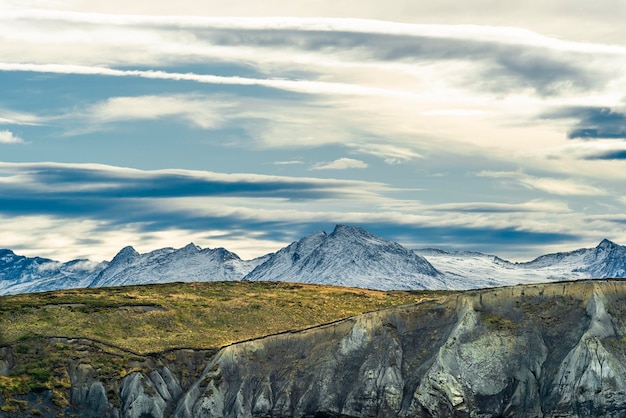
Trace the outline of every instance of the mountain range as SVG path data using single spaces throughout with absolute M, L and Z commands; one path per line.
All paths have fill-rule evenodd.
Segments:
M 451 252 L 435 249 L 410 250 L 397 243 L 373 235 L 360 227 L 337 225 L 332 233 L 317 232 L 303 238 L 276 252 L 251 260 L 244 260 L 224 248 L 204 249 L 192 244 L 179 249 L 165 248 L 140 255 L 133 247 L 124 247 L 112 260 L 98 263 L 88 260 L 76 260 L 65 263 L 38 257 L 30 258 L 18 255 L 10 250 L 0 250 L 0 294 L 39 292 L 58 289 L 172 282 L 213 281 L 280 281 L 336 285 L 384 290 L 437 289 L 471 289 L 525 283 L 533 283 L 569 279 L 606 278 L 626 278 L 626 248 L 605 239 L 597 247 L 545 255 L 525 263 L 513 263 L 493 255 L 465 251 Z

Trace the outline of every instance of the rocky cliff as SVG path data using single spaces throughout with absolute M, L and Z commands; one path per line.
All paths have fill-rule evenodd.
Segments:
M 47 344 L 81 348 L 54 372 L 66 377 L 67 402 L 63 402 L 53 390 L 34 391 L 11 400 L 0 399 L 4 416 L 31 416 L 35 410 L 41 416 L 130 417 L 300 417 L 304 416 L 407 417 L 625 417 L 626 413 L 626 281 L 606 280 L 518 286 L 451 294 L 414 305 L 374 312 L 303 331 L 280 334 L 227 346 L 218 351 L 178 350 L 146 356 L 133 355 L 116 369 L 121 353 L 92 341 L 50 339 Z M 1 352 L 0 372 L 6 374 L 16 365 L 9 346 Z

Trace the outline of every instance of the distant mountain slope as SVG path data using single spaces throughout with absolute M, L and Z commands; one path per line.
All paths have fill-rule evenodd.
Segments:
M 249 281 L 282 281 L 336 285 L 385 290 L 392 289 L 438 289 L 454 287 L 455 283 L 447 283 L 444 276 L 422 257 L 396 243 L 377 237 L 358 227 L 338 225 L 330 235 L 323 232 L 314 233 L 290 245 L 274 254 L 264 263 L 260 265 L 243 279 Z
M 17 293 L 27 293 L 73 287 L 86 287 L 96 275 L 106 267 L 108 263 L 98 263 L 87 260 L 76 260 L 65 263 L 38 257 L 31 258 L 17 255 L 12 251 L 4 249 L 0 251 L 0 294 Z
M 513 263 L 502 259 L 496 256 L 472 252 L 448 252 L 432 249 L 416 250 L 415 252 L 428 260 L 436 268 L 445 274 L 452 277 L 464 277 L 468 288 L 475 288 L 570 279 L 607 278 L 626 278 L 626 248 L 605 239 L 595 248 L 580 249 L 575 251 L 543 255 L 531 261 L 522 263 Z
M 189 244 L 181 249 L 166 248 L 157 250 L 144 254 L 140 254 L 131 247 L 125 247 L 115 256 L 106 269 L 102 270 L 87 286 L 92 287 L 113 286 L 122 285 L 163 283 L 179 281 L 184 282 L 213 281 L 226 281 L 239 280 L 259 264 L 266 260 L 265 256 L 252 260 L 241 260 L 237 255 L 222 248 L 212 249 L 203 249 L 193 244 Z
M 574 278 L 604 278 L 608 277 L 619 278 L 626 277 L 626 247 L 619 245 L 605 239 L 594 248 L 588 249 L 581 249 L 570 252 L 551 254 L 541 256 L 530 262 L 519 264 L 526 269 L 549 270 L 551 269 L 564 271 L 567 276 L 577 276 Z

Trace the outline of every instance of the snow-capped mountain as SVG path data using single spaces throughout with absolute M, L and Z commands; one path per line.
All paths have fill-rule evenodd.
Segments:
M 19 293 L 26 293 L 74 287 L 86 287 L 96 275 L 106 267 L 108 263 L 98 263 L 87 260 L 76 260 L 65 263 L 38 257 L 31 258 L 17 255 L 12 251 L 4 249 L 0 251 L 0 294 Z
M 140 254 L 131 247 L 125 247 L 111 261 L 107 268 L 103 270 L 89 283 L 89 287 L 115 286 L 122 285 L 164 283 L 171 282 L 226 281 L 239 280 L 261 263 L 267 259 L 263 257 L 251 260 L 241 260 L 237 255 L 222 248 L 212 249 L 202 249 L 192 243 L 180 249 L 164 248 L 144 254 Z
M 417 254 L 423 256 L 437 269 L 450 277 L 465 278 L 467 288 L 474 288 L 562 280 L 570 280 L 596 278 L 626 278 L 626 247 L 614 243 L 606 239 L 594 248 L 586 248 L 568 252 L 549 254 L 541 256 L 529 262 L 517 263 L 510 262 L 493 255 L 471 252 L 449 252 L 433 249 L 415 250 Z
M 65 263 L 37 257 L 32 258 L 16 255 L 10 250 L 0 250 L 0 294 L 27 293 L 61 289 L 174 282 L 209 281 L 224 281 L 239 280 L 268 258 L 266 256 L 251 260 L 241 260 L 237 255 L 222 248 L 212 249 L 202 249 L 192 243 L 180 249 L 164 248 L 141 255 L 130 246 L 124 248 L 109 262 L 96 263 L 88 260 L 77 260 Z
M 504 260 L 496 256 L 473 252 L 448 252 L 435 249 L 409 250 L 397 243 L 377 237 L 358 227 L 338 225 L 332 233 L 316 232 L 274 253 L 252 260 L 242 260 L 235 254 L 223 248 L 202 249 L 192 243 L 180 249 L 164 248 L 141 255 L 131 247 L 125 247 L 109 262 L 98 263 L 87 260 L 77 260 L 65 263 L 37 257 L 31 258 L 17 255 L 10 250 L 0 250 L 0 294 L 33 292 L 72 288 L 174 282 L 247 280 L 252 281 L 285 281 L 337 285 L 386 290 L 393 289 L 466 289 L 570 279 L 607 278 L 626 278 L 626 247 L 604 240 L 596 247 L 545 255 L 528 262 L 515 263 Z
M 550 271 L 554 270 L 556 274 L 554 278 L 560 279 L 571 278 L 603 278 L 607 277 L 618 278 L 626 277 L 626 247 L 619 245 L 604 238 L 595 248 L 585 249 L 581 249 L 570 252 L 551 254 L 541 256 L 530 262 L 519 264 L 524 268 Z M 565 271 L 565 275 L 558 276 L 557 271 Z
M 302 239 L 273 254 L 270 258 L 247 275 L 243 280 L 256 281 L 282 281 L 325 284 L 386 290 L 391 289 L 439 289 L 449 287 L 444 276 L 422 257 L 396 243 L 377 237 L 358 227 L 338 225 L 329 236 L 324 232 L 317 232 Z

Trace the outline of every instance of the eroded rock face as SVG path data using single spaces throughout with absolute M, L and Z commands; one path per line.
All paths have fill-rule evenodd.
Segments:
M 213 360 L 175 410 L 175 417 L 307 416 L 324 411 L 330 414 L 364 417 L 447 417 L 451 416 L 488 417 L 624 416 L 626 412 L 626 343 L 622 307 L 626 292 L 626 284 L 609 281 L 527 286 L 464 293 L 416 305 L 369 314 L 304 332 L 270 337 L 225 348 Z
M 74 406 L 76 414 L 86 418 L 109 417 L 119 417 L 119 410 L 110 403 L 103 382 L 97 379 L 96 372 L 91 365 L 82 363 L 69 365 L 69 374 L 72 385 L 71 390 L 70 404 Z
M 14 365 L 14 360 L 12 348 L 7 346 L 8 347 L 0 347 L 0 376 L 7 376 Z
M 71 405 L 60 411 L 64 415 L 143 418 L 250 417 L 563 417 L 626 417 L 626 281 L 591 281 L 513 287 L 459 293 L 409 306 L 371 313 L 301 332 L 281 334 L 225 347 L 214 355 L 191 350 L 180 350 L 145 360 L 140 370 L 129 373 L 118 382 L 101 382 L 93 369 L 80 364 L 70 371 L 72 390 Z

